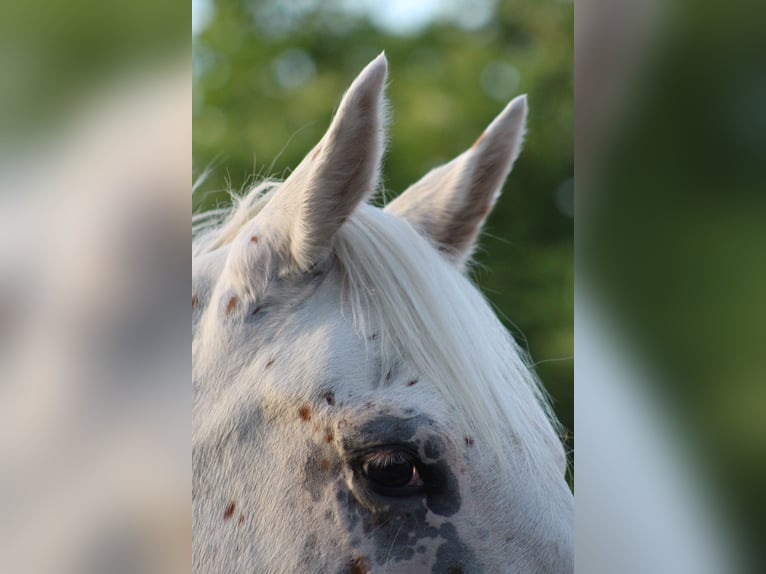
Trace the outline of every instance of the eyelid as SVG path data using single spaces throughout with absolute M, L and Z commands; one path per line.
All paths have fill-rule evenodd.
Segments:
M 415 455 L 419 454 L 419 444 L 423 444 L 429 440 L 439 440 L 448 435 L 448 431 L 432 418 L 418 411 L 404 412 L 394 406 L 390 406 L 384 401 L 375 401 L 368 403 L 369 412 L 365 412 L 364 418 L 340 422 L 338 430 L 343 450 L 349 458 L 369 450 L 390 447 L 407 449 Z

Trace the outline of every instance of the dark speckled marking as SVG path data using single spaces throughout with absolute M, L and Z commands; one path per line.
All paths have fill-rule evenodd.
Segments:
M 327 391 L 322 394 L 322 397 L 329 406 L 335 406 L 336 404 L 336 400 L 333 391 Z
M 304 485 L 314 502 L 319 502 L 328 489 L 334 490 L 336 511 L 324 514 L 326 520 L 340 521 L 344 530 L 350 534 L 360 528 L 364 540 L 372 545 L 371 553 L 363 558 L 357 555 L 347 562 L 339 574 L 350 574 L 356 572 L 369 572 L 372 564 L 381 566 L 387 563 L 405 565 L 425 554 L 429 545 L 439 544 L 433 572 L 443 574 L 447 571 L 481 573 L 481 567 L 470 550 L 459 538 L 455 528 L 450 522 L 435 528 L 427 519 L 434 514 L 444 517 L 453 516 L 462 507 L 458 481 L 445 461 L 446 447 L 444 441 L 435 434 L 438 430 L 433 420 L 423 415 L 404 418 L 385 414 L 365 423 L 348 435 L 341 435 L 345 449 L 350 453 L 377 444 L 399 445 L 420 453 L 422 475 L 427 485 L 425 493 L 403 498 L 387 497 L 371 491 L 361 476 L 356 473 L 352 490 L 348 490 L 344 481 L 337 478 L 341 475 L 341 459 L 333 456 L 324 442 L 311 442 L 305 468 Z M 414 439 L 424 429 L 432 433 L 426 440 Z
M 445 462 L 438 462 L 432 465 L 424 465 L 422 474 L 425 476 L 432 474 L 444 482 L 436 490 L 427 494 L 426 499 L 426 504 L 429 510 L 438 515 L 446 517 L 452 516 L 458 512 L 462 503 L 458 481 Z
M 346 517 L 346 526 L 350 532 L 361 522 L 362 531 L 373 544 L 374 552 L 371 558 L 378 565 L 412 562 L 421 547 L 425 550 L 424 540 L 435 540 L 440 537 L 445 538 L 445 543 L 461 549 L 465 548 L 455 534 L 455 530 L 438 529 L 428 523 L 429 510 L 422 497 L 416 496 L 400 499 L 386 498 L 386 507 L 371 508 L 368 503 L 362 504 L 351 494 L 336 497 L 341 507 L 341 515 Z M 386 497 L 365 494 L 363 485 L 359 485 L 357 496 L 372 496 L 372 501 Z M 470 563 L 470 556 L 464 556 L 460 551 L 465 563 Z
M 441 440 L 433 438 L 429 438 L 429 439 L 425 441 L 424 448 L 424 453 L 427 458 L 431 460 L 438 460 L 440 457 L 444 448 Z
M 263 416 L 262 410 L 258 406 L 250 405 L 241 411 L 235 421 L 235 429 L 232 434 L 232 438 L 240 443 L 244 443 L 255 442 L 261 439 Z
M 307 538 L 304 544 L 303 549 L 304 560 L 306 564 L 311 564 L 315 562 L 318 553 L 317 548 L 317 543 L 318 539 L 316 534 L 312 533 Z
M 446 540 L 437 550 L 436 559 L 431 571 L 432 574 L 441 574 L 445 573 L 456 574 L 460 574 L 465 571 L 473 573 L 479 573 L 483 571 L 473 552 L 459 539 L 455 527 L 449 523 L 441 525 L 439 532 L 440 536 Z
M 421 428 L 433 425 L 433 421 L 424 415 L 405 418 L 386 415 L 382 415 L 366 422 L 357 429 L 353 436 L 344 438 L 344 446 L 348 451 L 374 444 L 395 444 L 410 441 Z M 371 408 L 376 405 L 367 402 L 366 407 Z

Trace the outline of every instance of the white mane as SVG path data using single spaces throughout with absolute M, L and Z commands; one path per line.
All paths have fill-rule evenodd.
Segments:
M 440 391 L 453 408 L 466 433 L 481 441 L 504 462 L 509 444 L 526 456 L 514 459 L 514 465 L 523 460 L 530 466 L 551 459 L 551 451 L 556 453 L 559 473 L 566 462 L 557 434 L 559 430 L 547 399 L 523 352 L 496 316 L 478 289 L 407 222 L 363 203 L 336 234 L 333 251 L 343 280 L 342 310 L 351 314 L 361 335 L 367 338 L 375 334 L 383 346 L 383 354 L 393 363 L 400 359 L 409 362 Z M 230 244 L 243 226 L 262 210 L 279 187 L 278 183 L 267 181 L 254 188 L 229 209 L 219 209 L 192 217 L 193 260 Z M 548 463 L 545 472 L 553 471 Z

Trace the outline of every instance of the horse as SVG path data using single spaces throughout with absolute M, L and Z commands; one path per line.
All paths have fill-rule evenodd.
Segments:
M 527 358 L 466 274 L 480 231 L 521 149 L 527 114 L 526 96 L 514 98 L 467 151 L 430 172 L 383 208 L 373 206 L 385 144 L 387 59 L 383 53 L 363 69 L 345 93 L 327 132 L 283 182 L 266 181 L 256 186 L 230 208 L 193 216 L 192 333 L 193 420 L 192 451 L 193 568 L 195 572 L 324 573 L 560 573 L 573 571 L 573 494 L 565 479 L 566 458 L 556 421 Z

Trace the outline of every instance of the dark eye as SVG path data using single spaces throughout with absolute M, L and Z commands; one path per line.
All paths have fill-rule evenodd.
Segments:
M 364 457 L 361 467 L 361 473 L 374 491 L 387 496 L 407 496 L 419 493 L 424 485 L 413 455 L 405 451 L 391 450 L 380 450 L 368 454 Z

